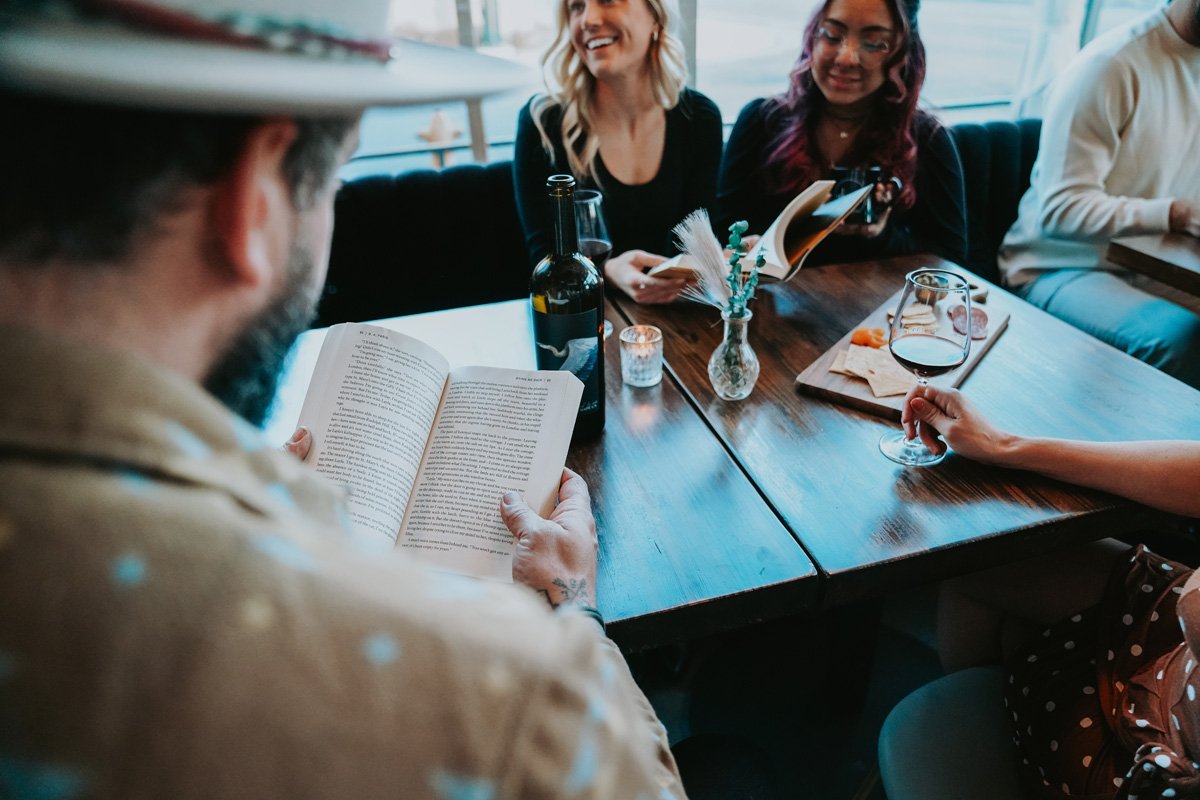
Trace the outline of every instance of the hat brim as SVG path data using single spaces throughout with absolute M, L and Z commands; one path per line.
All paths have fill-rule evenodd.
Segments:
M 228 113 L 292 113 L 310 115 L 350 113 L 372 106 L 403 105 L 478 98 L 514 88 L 532 86 L 537 79 L 533 69 L 471 51 L 404 40 L 396 42 L 391 62 L 345 61 L 143 35 L 112 26 L 97 27 L 57 22 L 16 25 L 0 29 L 0 82 L 24 91 L 118 105 Z

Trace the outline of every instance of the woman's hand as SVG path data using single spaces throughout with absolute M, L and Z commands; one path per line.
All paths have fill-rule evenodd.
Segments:
M 748 256 L 753 253 L 755 249 L 761 240 L 761 235 L 755 234 L 742 237 L 742 243 L 740 248 L 743 253 L 744 257 Z M 727 257 L 731 254 L 730 248 L 724 246 L 723 250 Z
M 956 390 L 929 386 L 912 388 L 905 398 L 902 414 L 902 420 L 905 436 L 911 439 L 917 436 L 934 453 L 944 453 L 947 444 L 961 455 L 984 463 L 1001 464 L 1011 449 L 1016 437 L 995 428 L 962 393 Z
M 758 245 L 761 240 L 761 235 L 750 235 L 742 238 L 741 250 L 743 254 L 743 265 L 748 266 L 753 264 L 754 260 L 753 256 Z M 723 253 L 727 262 L 733 252 L 727 247 L 723 247 Z
M 872 201 L 876 209 L 882 209 L 881 213 L 877 214 L 875 222 L 869 224 L 844 222 L 833 230 L 834 234 L 849 236 L 856 236 L 869 239 L 878 237 L 885 229 L 890 216 L 892 203 L 898 191 L 898 187 L 894 181 L 878 182 L 874 188 Z
M 688 282 L 685 278 L 674 276 L 646 276 L 645 271 L 666 261 L 664 257 L 639 250 L 631 250 L 609 259 L 604 268 L 606 281 L 620 289 L 639 304 L 657 304 L 668 303 L 676 299 Z

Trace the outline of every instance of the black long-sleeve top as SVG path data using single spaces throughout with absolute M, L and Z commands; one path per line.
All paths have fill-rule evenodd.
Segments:
M 657 175 L 646 184 L 630 185 L 619 182 L 608 171 L 600 157 L 595 160 L 600 186 L 585 178 L 577 184 L 577 188 L 597 188 L 604 194 L 603 206 L 615 255 L 635 248 L 667 257 L 678 252 L 670 230 L 695 209 L 713 207 L 722 143 L 722 120 L 717 106 L 704 95 L 685 88 L 677 105 L 666 112 L 666 127 L 662 159 Z M 545 113 L 544 127 L 555 143 L 553 160 L 548 157 L 532 117 L 529 103 L 519 115 L 513 161 L 517 205 L 532 266 L 549 253 L 553 242 L 552 211 L 545 189 L 546 178 L 555 173 L 571 173 L 560 133 L 561 110 L 555 106 Z
M 917 201 L 908 211 L 894 209 L 883 232 L 876 238 L 830 235 L 814 250 L 807 264 L 844 262 L 928 252 L 962 265 L 966 259 L 965 193 L 962 166 L 949 131 L 930 115 L 919 110 L 916 115 L 917 165 L 914 181 Z M 796 192 L 777 193 L 771 189 L 766 161 L 769 148 L 782 123 L 768 118 L 766 100 L 759 98 L 744 107 L 732 131 L 723 156 L 718 184 L 715 228 L 720 231 L 741 218 L 748 222 L 750 233 L 762 233 L 793 198 Z

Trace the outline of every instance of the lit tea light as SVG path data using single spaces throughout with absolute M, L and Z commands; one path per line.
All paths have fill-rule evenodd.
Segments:
M 637 387 L 646 387 L 658 384 L 662 381 L 663 341 L 662 333 L 659 328 L 649 325 L 633 325 L 622 330 L 619 336 L 622 374 L 624 383 Z

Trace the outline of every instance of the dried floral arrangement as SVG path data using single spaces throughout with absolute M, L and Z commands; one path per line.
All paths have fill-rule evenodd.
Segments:
M 730 254 L 727 258 L 712 230 L 707 211 L 701 209 L 692 213 L 673 229 L 678 246 L 693 264 L 697 277 L 696 285 L 685 288 L 683 295 L 690 299 L 716 307 L 733 318 L 746 316 L 748 302 L 753 299 L 759 279 L 759 269 L 765 262 L 765 256 L 760 251 L 750 272 L 744 272 L 740 264 L 745 255 L 743 251 L 743 236 L 748 228 L 748 222 L 738 221 L 729 227 L 728 248 Z

